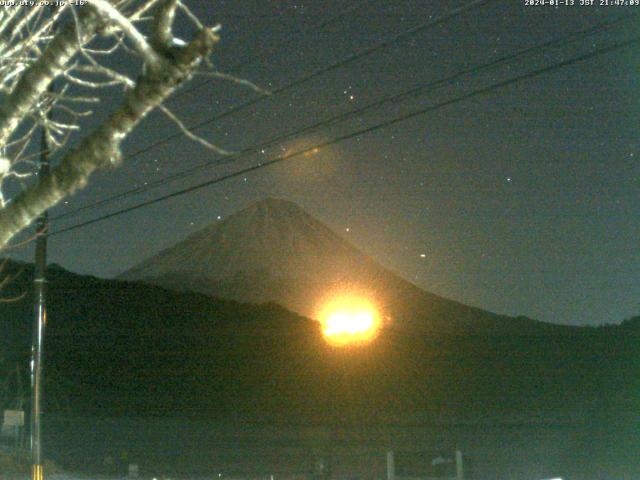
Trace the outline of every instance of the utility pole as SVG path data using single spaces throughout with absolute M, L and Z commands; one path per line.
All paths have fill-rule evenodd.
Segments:
M 386 454 L 386 474 L 387 472 L 386 480 L 395 480 L 396 477 L 395 472 L 395 460 L 394 451 L 390 449 Z
M 46 312 L 46 276 L 47 254 L 48 214 L 46 210 L 36 221 L 36 237 L 34 275 L 34 316 L 31 355 L 31 421 L 30 438 L 32 473 L 32 480 L 44 480 L 42 453 L 41 424 L 43 384 L 42 380 L 43 362 L 43 350 L 44 336 L 47 317 Z M 49 151 L 49 144 L 44 126 L 41 135 L 41 146 L 40 163 L 38 171 L 38 176 L 40 181 L 50 173 Z M 50 118 L 51 110 L 46 117 Z

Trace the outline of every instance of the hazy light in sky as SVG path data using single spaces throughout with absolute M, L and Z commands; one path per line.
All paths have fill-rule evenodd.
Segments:
M 285 184 L 303 182 L 318 182 L 330 180 L 336 174 L 340 172 L 340 149 L 333 145 L 320 148 L 315 146 L 325 142 L 327 138 L 320 136 L 306 136 L 289 142 L 285 145 L 281 146 L 281 151 L 276 153 L 286 156 L 291 155 L 297 155 L 288 162 L 279 171 Z

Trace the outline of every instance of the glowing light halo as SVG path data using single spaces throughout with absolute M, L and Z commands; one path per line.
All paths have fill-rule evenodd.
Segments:
M 363 297 L 356 294 L 344 294 L 334 296 L 323 304 L 317 317 L 322 326 L 322 332 L 327 342 L 335 346 L 345 346 L 351 344 L 360 344 L 367 343 L 377 337 L 381 326 L 381 319 L 377 309 L 372 302 Z
M 339 147 L 335 145 L 317 146 L 326 143 L 327 137 L 320 135 L 310 135 L 287 142 L 271 153 L 287 157 L 295 153 L 296 155 L 282 167 L 276 169 L 278 181 L 297 184 L 301 182 L 305 183 L 330 180 L 340 171 L 341 153 Z

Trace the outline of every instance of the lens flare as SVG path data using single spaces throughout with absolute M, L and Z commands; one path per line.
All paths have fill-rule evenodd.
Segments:
M 366 343 L 374 339 L 378 334 L 381 324 L 379 315 L 373 304 L 364 298 L 352 296 L 341 296 L 333 299 L 326 303 L 320 311 L 319 318 L 322 325 L 322 330 L 326 340 L 330 343 L 337 346 L 344 346 L 349 344 Z

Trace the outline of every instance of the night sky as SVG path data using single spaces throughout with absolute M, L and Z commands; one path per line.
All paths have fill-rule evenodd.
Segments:
M 638 43 L 333 145 L 303 158 L 296 158 L 234 179 L 51 238 L 49 260 L 76 272 L 111 277 L 197 230 L 263 198 L 273 196 L 294 201 L 390 269 L 428 291 L 492 311 L 566 324 L 616 323 L 640 312 L 640 135 L 640 51 Z M 613 19 L 640 13 L 640 7 L 594 6 L 526 6 L 524 0 L 495 1 L 238 112 L 196 132 L 225 149 L 237 151 L 410 88 Z M 221 72 L 229 71 L 272 90 L 467 3 L 455 1 L 385 1 L 377 0 L 285 2 L 192 0 L 188 2 L 205 24 L 222 23 L 221 41 L 212 60 Z M 275 157 L 279 152 L 308 147 L 498 82 L 640 34 L 639 18 L 617 24 L 600 33 L 528 57 L 508 65 L 459 78 L 457 82 L 301 136 L 280 147 L 200 171 L 184 179 L 54 223 L 53 231 Z M 217 158 L 213 152 L 183 137 L 128 160 L 117 170 L 99 173 L 87 189 L 51 211 L 54 216 Z M 169 106 L 187 124 L 199 123 L 258 95 L 244 86 L 202 76 L 195 78 Z M 165 116 L 154 112 L 125 143 L 125 156 L 176 132 L 176 127 Z

